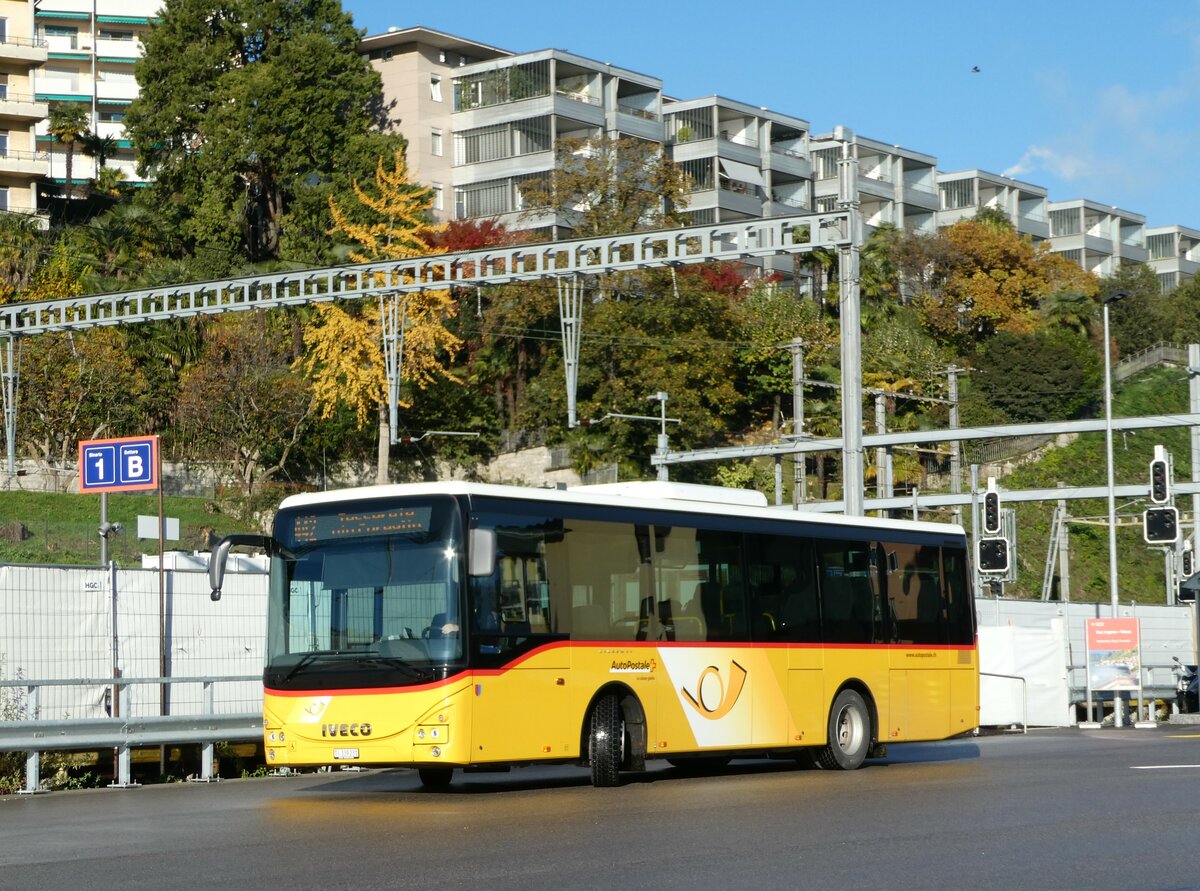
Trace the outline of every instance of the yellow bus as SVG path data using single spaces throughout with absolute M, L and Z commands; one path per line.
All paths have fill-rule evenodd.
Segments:
M 643 771 L 648 759 L 663 758 L 684 769 L 717 766 L 735 757 L 795 757 L 831 769 L 854 769 L 893 742 L 943 739 L 975 729 L 978 719 L 978 657 L 965 537 L 959 526 L 769 509 L 759 493 L 674 483 L 634 483 L 551 490 L 450 482 L 369 487 L 288 497 L 277 512 L 272 536 L 229 536 L 218 545 L 209 570 L 216 600 L 230 546 L 257 545 L 271 554 L 264 701 L 265 754 L 271 767 L 346 765 L 414 767 L 427 787 L 445 787 L 458 769 L 488 772 L 537 763 L 575 763 L 589 768 L 594 786 L 618 786 L 623 772 Z

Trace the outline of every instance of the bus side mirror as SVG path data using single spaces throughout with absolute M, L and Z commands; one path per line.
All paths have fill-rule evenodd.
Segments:
M 289 553 L 268 536 L 252 534 L 232 534 L 222 538 L 212 550 L 208 568 L 210 587 L 210 597 L 212 601 L 219 601 L 229 552 L 233 546 L 243 546 L 259 548 L 269 553 Z
M 484 577 L 491 576 L 495 570 L 495 566 L 497 550 L 497 537 L 494 529 L 472 528 L 470 532 L 469 541 L 469 574 L 473 577 Z
M 221 599 L 221 590 L 229 551 L 233 543 L 229 538 L 223 538 L 213 550 L 210 559 L 208 569 L 210 588 L 210 599 L 215 602 Z

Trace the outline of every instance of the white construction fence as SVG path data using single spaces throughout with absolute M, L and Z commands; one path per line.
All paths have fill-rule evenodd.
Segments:
M 266 589 L 265 564 L 238 556 L 233 557 L 219 608 L 210 601 L 205 555 L 169 555 L 161 580 L 158 568 L 0 565 L 0 707 L 0 721 L 36 717 L 22 713 L 18 681 L 57 681 L 38 690 L 38 720 L 84 720 L 113 716 L 111 677 L 148 681 L 128 684 L 129 702 L 121 707 L 123 717 L 194 714 L 210 710 L 218 714 L 261 712 L 261 682 L 237 679 L 212 686 L 213 703 L 206 703 L 203 683 L 172 683 L 160 702 L 161 678 L 224 678 L 261 676 L 264 657 Z M 981 725 L 1067 726 L 1077 722 L 1076 705 L 1085 699 L 1087 655 L 1084 640 L 1086 619 L 1110 617 L 1109 604 L 1046 602 L 982 598 L 977 601 L 981 672 Z M 1196 619 L 1193 607 L 1121 605 L 1120 614 L 1140 619 L 1143 686 L 1149 697 L 1169 698 L 1173 689 L 1172 657 L 1196 663 Z M 160 600 L 165 621 L 165 673 L 161 673 Z

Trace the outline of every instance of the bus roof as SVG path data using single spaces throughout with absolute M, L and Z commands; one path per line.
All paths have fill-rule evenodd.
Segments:
M 765 496 L 755 491 L 715 486 L 649 481 L 556 488 L 540 488 L 455 481 L 366 486 L 293 495 L 283 499 L 281 510 L 371 499 L 439 495 L 496 497 L 555 503 L 573 503 L 603 506 L 622 506 L 710 515 L 768 518 L 781 521 L 918 531 L 956 535 L 964 534 L 962 527 L 954 524 L 869 517 L 849 517 L 837 514 L 782 510 L 768 506 Z

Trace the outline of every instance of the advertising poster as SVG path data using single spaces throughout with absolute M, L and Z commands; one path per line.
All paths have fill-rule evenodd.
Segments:
M 1140 643 L 1139 620 L 1135 618 L 1111 618 L 1107 619 L 1088 619 L 1086 626 L 1086 642 L 1088 654 L 1088 686 L 1091 691 L 1120 691 L 1140 689 Z

